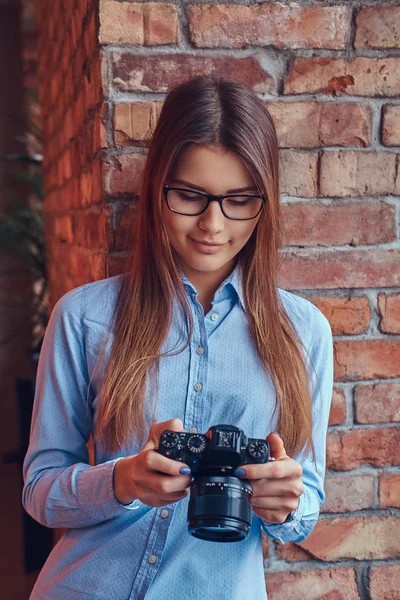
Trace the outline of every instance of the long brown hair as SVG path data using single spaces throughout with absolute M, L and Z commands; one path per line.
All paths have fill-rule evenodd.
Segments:
M 280 301 L 277 288 L 278 251 L 281 241 L 281 221 L 279 179 L 279 153 L 276 132 L 272 119 L 264 104 L 247 85 L 203 75 L 190 80 L 173 88 L 166 97 L 151 141 L 142 180 L 130 266 L 122 282 L 115 311 L 115 325 L 113 345 L 104 377 L 95 437 L 101 439 L 108 449 L 116 450 L 135 437 L 142 444 L 149 426 L 148 415 L 144 405 L 146 394 L 146 379 L 150 375 L 157 377 L 161 348 L 170 327 L 173 306 L 178 306 L 183 319 L 188 323 L 188 336 L 180 351 L 186 348 L 191 339 L 193 323 L 189 306 L 162 216 L 162 187 L 182 151 L 192 144 L 217 145 L 235 154 L 245 165 L 260 192 L 266 194 L 267 199 L 258 222 L 249 240 L 239 254 L 246 311 L 251 335 L 264 369 L 269 373 L 275 385 L 278 416 L 278 430 L 283 439 L 288 455 L 293 456 L 303 449 L 312 449 L 312 413 L 311 398 L 305 362 L 297 334 Z

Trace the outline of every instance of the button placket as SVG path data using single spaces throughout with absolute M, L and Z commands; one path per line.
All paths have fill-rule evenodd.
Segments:
M 186 431 L 193 427 L 200 429 L 204 414 L 204 399 L 206 387 L 208 363 L 206 358 L 207 354 L 207 335 L 203 308 L 195 302 L 191 302 L 193 318 L 193 333 L 192 340 L 189 346 L 190 356 L 190 365 L 189 382 L 186 405 L 184 427 Z

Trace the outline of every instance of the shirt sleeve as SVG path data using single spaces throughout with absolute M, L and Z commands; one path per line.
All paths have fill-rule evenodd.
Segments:
M 315 451 L 315 462 L 310 453 L 305 457 L 294 457 L 303 466 L 303 477 L 304 491 L 300 499 L 299 505 L 296 516 L 291 522 L 280 524 L 268 524 L 260 518 L 262 528 L 270 537 L 278 539 L 283 543 L 290 541 L 299 542 L 303 540 L 310 534 L 318 519 L 320 507 L 325 498 L 324 487 L 324 482 L 326 459 L 326 438 L 333 386 L 333 349 L 332 334 L 329 322 L 319 309 L 312 305 L 313 335 L 306 361 L 311 382 L 313 410 L 313 439 Z
M 89 526 L 131 511 L 132 522 L 137 520 L 152 508 L 137 500 L 127 505 L 120 504 L 114 495 L 113 476 L 115 463 L 121 456 L 94 466 L 89 465 L 87 445 L 93 426 L 91 403 L 88 396 L 89 380 L 82 323 L 82 305 L 85 285 L 64 295 L 54 307 L 46 330 L 38 365 L 29 447 L 23 465 L 24 482 L 22 500 L 25 510 L 36 520 L 49 527 L 79 528 Z

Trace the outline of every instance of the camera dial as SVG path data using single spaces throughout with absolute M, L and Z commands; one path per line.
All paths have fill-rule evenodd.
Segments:
M 187 443 L 187 448 L 188 446 L 189 451 L 196 454 L 204 451 L 206 447 L 206 442 L 204 438 L 204 436 L 196 434 L 195 434 L 191 436 L 190 436 Z
M 268 456 L 268 452 L 266 444 L 260 440 L 253 440 L 248 444 L 247 451 L 250 457 L 255 459 L 261 462 L 264 458 Z
M 173 431 L 167 431 L 163 436 L 162 442 L 162 446 L 169 449 L 175 448 L 178 444 L 179 442 L 179 438 L 177 434 L 172 432 Z

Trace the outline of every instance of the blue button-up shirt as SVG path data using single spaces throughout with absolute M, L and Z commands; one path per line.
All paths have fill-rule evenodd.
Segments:
M 314 389 L 313 395 L 315 462 L 309 457 L 302 459 L 304 488 L 296 518 L 289 523 L 268 525 L 253 513 L 250 531 L 245 540 L 233 543 L 209 542 L 192 537 L 187 530 L 188 498 L 159 508 L 146 505 L 137 500 L 128 505 L 119 504 L 113 492 L 113 471 L 116 460 L 128 454 L 137 454 L 141 448 L 133 443 L 127 452 L 108 454 L 100 444 L 95 444 L 95 465 L 90 465 L 86 446 L 96 418 L 103 373 L 113 338 L 111 322 L 122 274 L 108 279 L 87 284 L 69 292 L 58 301 L 51 315 L 39 361 L 30 443 L 24 465 L 23 505 L 33 517 L 46 526 L 67 528 L 66 532 L 53 549 L 36 583 L 31 599 L 62 600 L 98 599 L 109 600 L 194 600 L 213 598 L 220 600 L 260 600 L 267 598 L 262 550 L 262 531 L 283 542 L 303 540 L 315 525 L 324 496 L 325 446 L 328 415 L 332 392 L 332 337 L 328 321 L 312 303 L 294 294 L 279 289 L 279 295 L 307 351 L 305 355 Z M 264 438 L 277 428 L 274 384 L 262 367 L 249 332 L 239 271 L 236 267 L 215 293 L 211 310 L 205 315 L 193 285 L 181 274 L 194 319 L 194 331 L 190 345 L 181 353 L 160 358 L 158 403 L 151 405 L 156 392 L 153 380 L 148 378 L 147 403 L 158 422 L 180 417 L 186 431 L 193 429 L 203 433 L 214 424 L 232 424 L 241 428 L 248 437 Z M 176 310 L 163 350 L 175 350 L 183 345 L 182 324 Z

